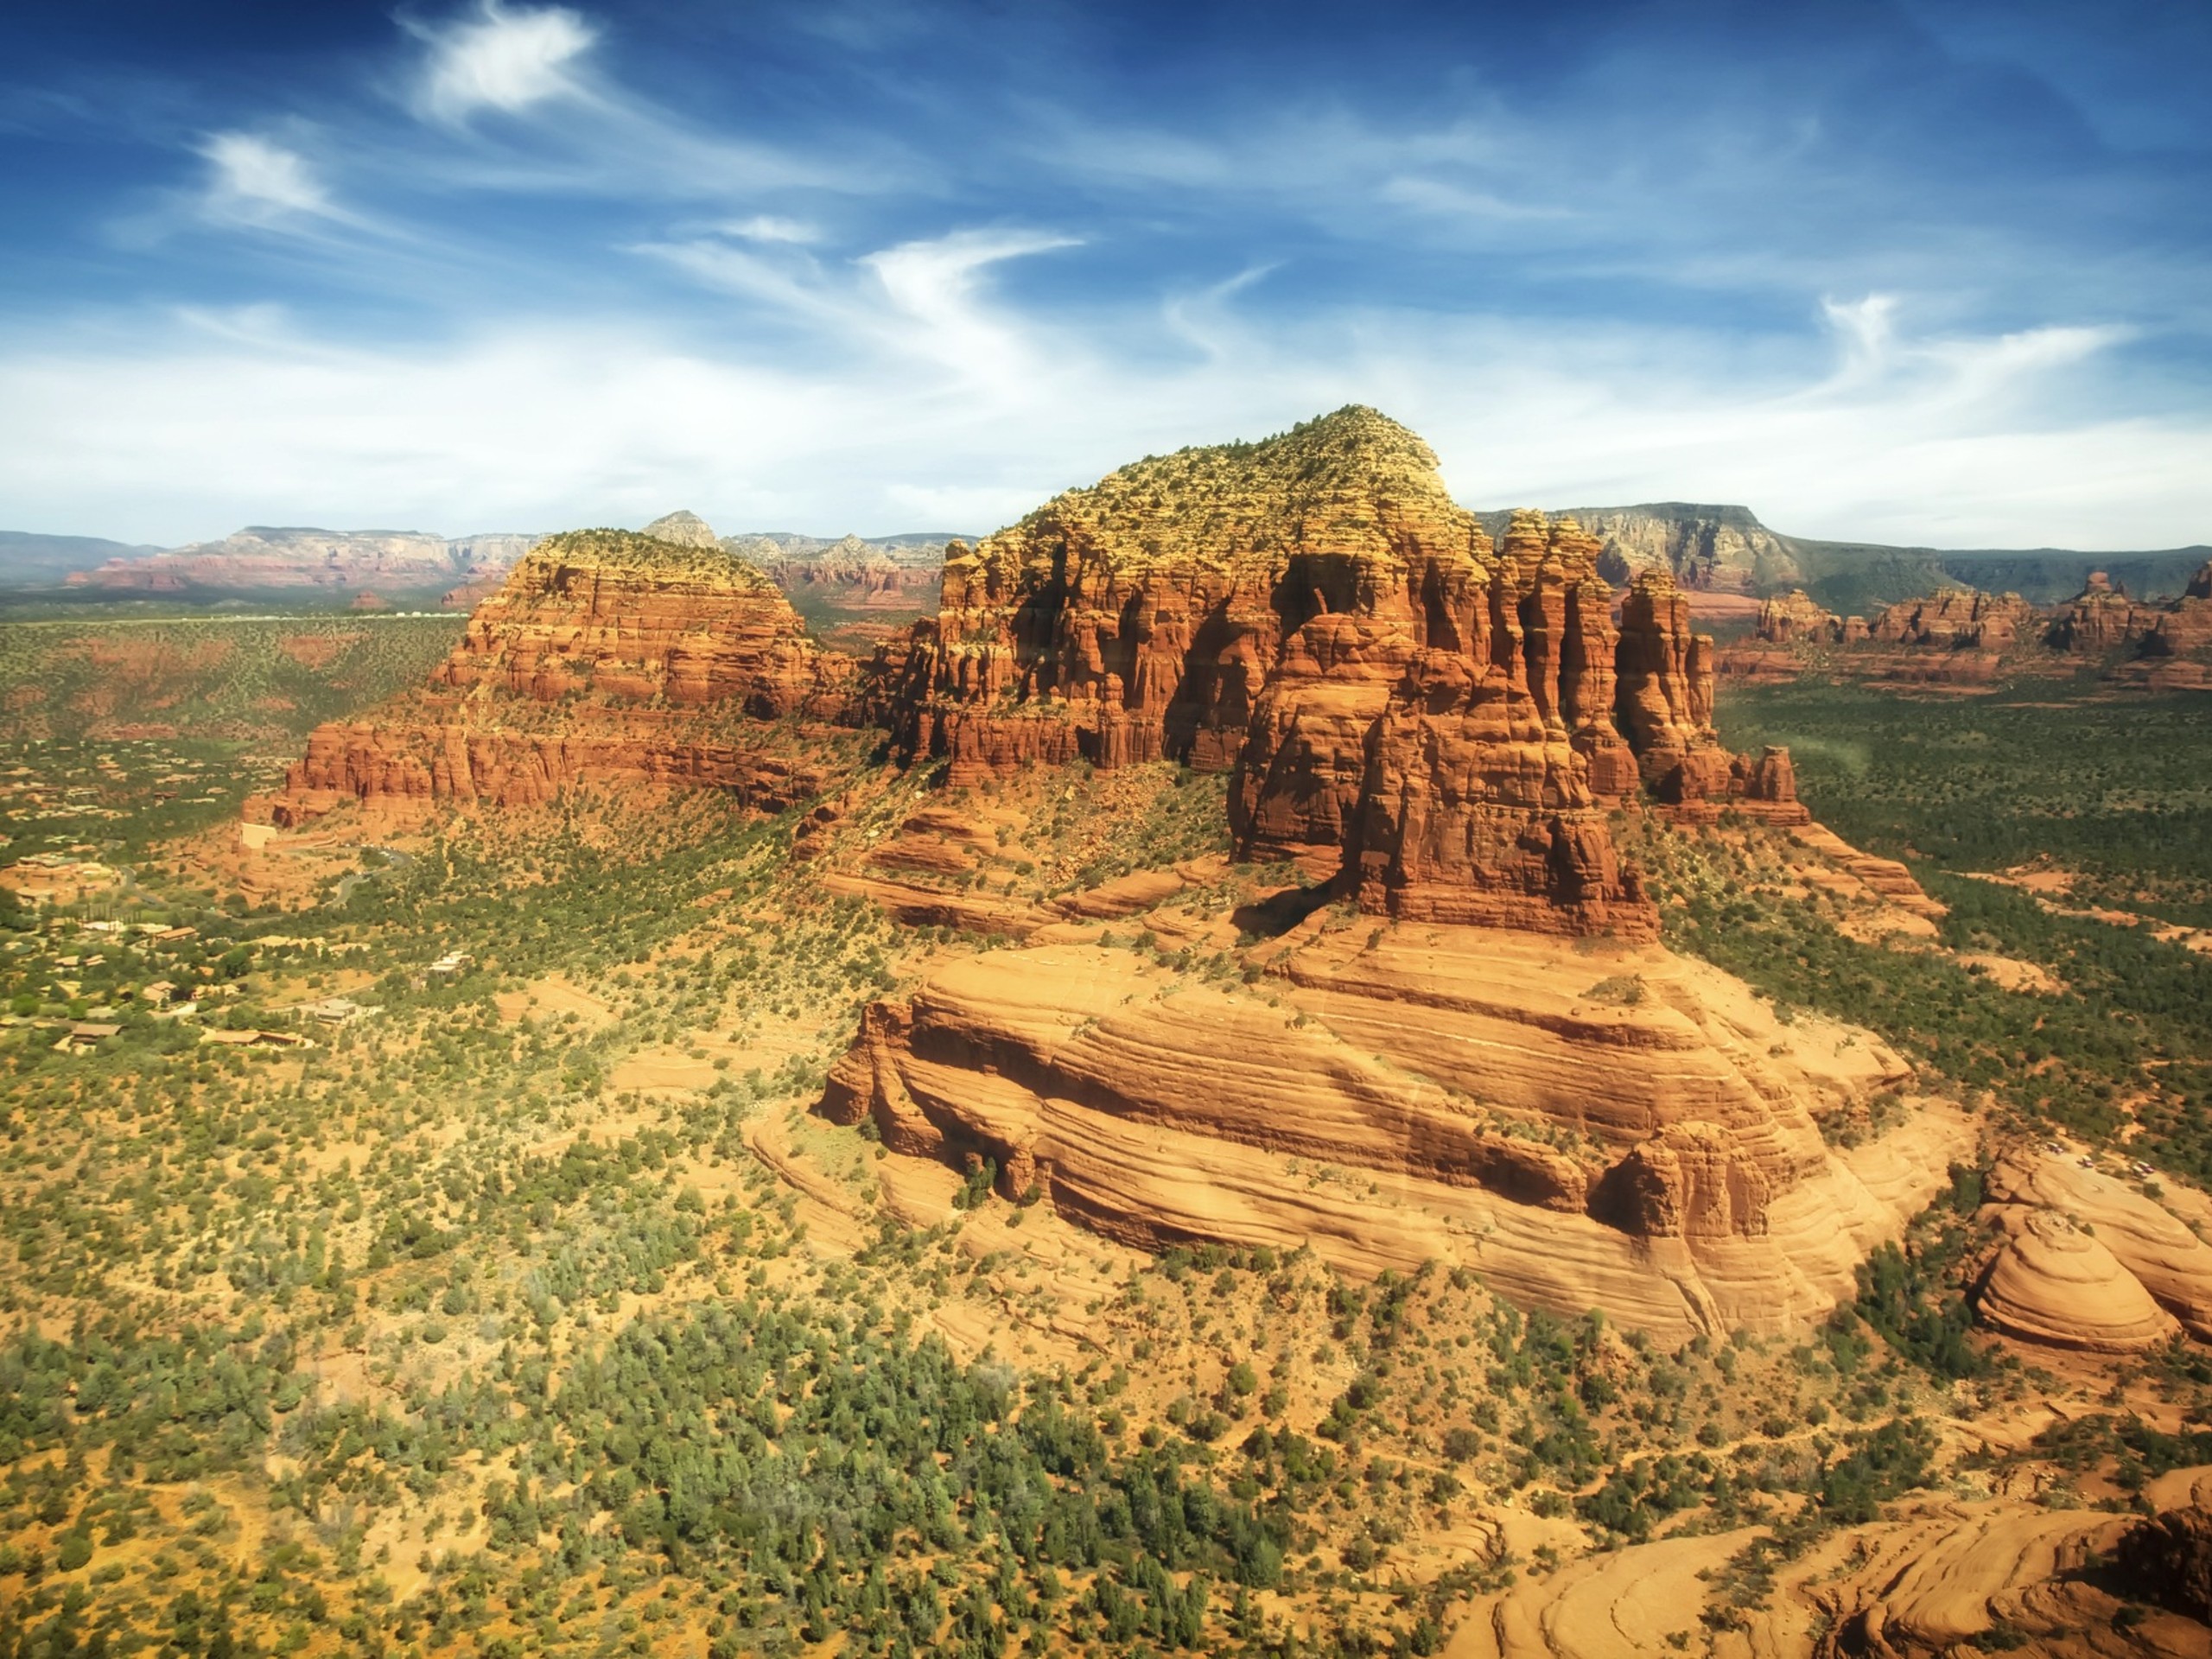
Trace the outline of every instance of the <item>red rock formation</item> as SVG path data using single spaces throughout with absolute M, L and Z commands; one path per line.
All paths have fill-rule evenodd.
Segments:
M 2094 571 L 2088 575 L 2083 591 L 2072 601 L 2053 630 L 2053 639 L 2064 649 L 2083 655 L 2102 655 L 2131 643 L 2139 633 L 2136 607 L 2122 589 L 2114 587 L 2105 571 Z
M 416 817 L 446 804 L 512 808 L 544 804 L 577 785 L 717 789 L 754 810 L 777 811 L 822 791 L 832 773 L 825 756 L 799 743 L 771 744 L 763 734 L 718 738 L 696 722 L 678 721 L 658 711 L 600 711 L 541 733 L 485 728 L 450 700 L 423 696 L 399 700 L 368 721 L 324 724 L 311 733 L 303 759 L 289 769 L 283 790 L 247 801 L 248 820 L 296 829 L 353 800 L 385 817 Z
M 843 664 L 823 657 L 804 636 L 804 625 L 778 589 L 753 568 L 718 550 L 692 550 L 621 532 L 590 531 L 550 537 L 518 565 L 500 590 L 474 613 L 462 642 L 433 676 L 434 684 L 464 692 L 480 688 L 543 704 L 574 696 L 683 706 L 732 705 L 760 719 L 773 719 L 821 702 Z
M 1040 1194 L 1063 1216 L 1143 1248 L 1193 1240 L 1313 1249 L 1353 1274 L 1465 1261 L 1512 1300 L 1575 1313 L 1592 1306 L 1670 1341 L 1741 1325 L 1785 1329 L 1852 1295 L 1856 1262 L 1923 1204 L 1972 1129 L 1939 1107 L 1921 1110 L 1884 1147 L 1858 1154 L 1824 1147 L 1814 1116 L 1905 1080 L 1902 1061 L 1864 1036 L 1783 1027 L 1744 985 L 1655 946 L 1390 923 L 1322 934 L 1280 959 L 1269 995 L 1194 982 L 1128 948 L 1074 942 L 992 951 L 939 964 L 906 1001 L 874 1004 L 830 1078 L 820 1109 L 841 1123 L 873 1119 L 891 1151 L 969 1166 L 990 1160 L 1002 1195 Z M 1351 1183 L 1316 1182 L 1325 1168 L 1358 1172 Z
M 1647 1237 L 1725 1238 L 1732 1235 L 1756 1237 L 1766 1233 L 1770 1175 L 1740 1139 L 1716 1123 L 1694 1120 L 1667 1125 L 1635 1147 L 1611 1171 L 1593 1198 L 1593 1210 L 1624 1230 Z
M 1392 914 L 1647 934 L 1656 915 L 1613 850 L 1603 813 L 1649 780 L 1678 802 L 1743 799 L 1798 814 L 1787 760 L 1734 763 L 1711 731 L 1712 644 L 1691 631 L 1687 602 L 1664 571 L 1641 577 L 1617 637 L 1598 542 L 1570 520 L 1516 513 L 1497 544 L 1449 497 L 1421 441 L 1372 411 L 1354 407 L 1260 444 L 1189 450 L 1123 469 L 1091 489 L 1072 492 L 976 548 L 948 548 L 939 616 L 918 626 L 907 653 L 879 652 L 868 695 L 909 754 L 946 758 L 950 782 L 971 783 L 1019 765 L 1086 756 L 1103 767 L 1173 756 L 1205 769 L 1236 765 L 1231 830 L 1245 857 L 1337 848 L 1364 905 Z
M 280 792 L 247 803 L 250 818 L 295 827 L 353 799 L 378 812 L 418 814 L 442 804 L 540 804 L 579 783 L 718 789 L 753 807 L 775 810 L 820 791 L 830 766 L 793 719 L 830 719 L 841 711 L 847 662 L 816 650 L 787 602 L 754 569 L 720 551 L 619 531 L 582 531 L 550 537 L 532 550 L 472 618 L 462 641 L 422 691 L 397 697 L 364 721 L 318 727 Z
M 1664 571 L 1641 574 L 1623 604 L 1618 702 L 1620 728 L 1636 753 L 1643 780 L 1663 799 L 1680 802 L 1726 793 L 1731 760 L 1712 729 L 1714 680 L 1712 640 L 1692 632 L 1688 598 Z
M 2176 657 L 2212 650 L 2212 563 L 2209 563 L 2192 579 L 2183 597 L 2162 610 L 2143 641 L 2145 656 Z
M 1933 648 L 2005 652 L 2024 639 L 2039 639 L 2046 630 L 2044 614 L 2016 594 L 1995 595 L 1968 590 L 1952 590 L 1891 605 L 1872 621 L 1868 632 L 1872 642 Z
M 1801 588 L 1782 595 L 1770 597 L 1761 602 L 1755 630 L 1757 639 L 1772 645 L 1820 644 L 1841 643 L 1846 620 L 1824 609 Z
M 1070 492 L 972 549 L 957 543 L 947 550 L 939 616 L 918 626 L 897 718 L 906 751 L 948 757 L 953 783 L 976 782 L 1003 758 L 1083 753 L 1106 766 L 1173 755 L 1203 769 L 1228 770 L 1243 747 L 1255 701 L 1291 633 L 1316 614 L 1412 613 L 1421 594 L 1412 585 L 1430 569 L 1471 566 L 1481 531 L 1441 486 L 1432 454 L 1417 437 L 1370 410 L 1351 408 L 1260 444 L 1192 449 L 1122 469 L 1090 489 Z M 1065 737 L 1027 729 L 1039 722 L 1068 728 Z

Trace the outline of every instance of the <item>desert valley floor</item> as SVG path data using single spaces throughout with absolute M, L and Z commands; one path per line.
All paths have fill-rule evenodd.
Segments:
M 1419 438 L 1357 408 L 1268 441 L 1147 460 L 945 558 L 929 613 L 831 637 L 695 518 L 548 537 L 461 615 L 149 616 L 8 624 L 0 668 L 0 1658 L 828 1654 L 2196 1655 L 2212 1638 L 2212 577 L 2155 602 L 2094 585 L 2056 610 L 1957 590 L 1848 619 L 1794 593 L 1739 601 L 1730 639 L 1664 565 L 1626 571 L 1574 520 L 1520 513 L 1493 533 L 1450 501 Z

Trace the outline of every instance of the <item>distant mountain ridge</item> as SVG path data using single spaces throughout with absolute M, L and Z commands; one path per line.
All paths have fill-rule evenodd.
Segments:
M 80 598 L 167 597 L 192 601 L 238 597 L 318 596 L 336 601 L 365 592 L 464 608 L 492 592 L 543 532 L 489 531 L 450 537 L 416 530 L 376 528 L 342 531 L 302 525 L 249 525 L 216 540 L 163 548 L 90 537 L 0 531 L 0 590 L 64 590 Z M 885 537 L 833 538 L 772 531 L 719 538 L 695 513 L 678 512 L 655 522 L 646 532 L 680 543 L 719 546 L 772 572 L 788 565 L 817 581 L 825 569 L 868 566 L 912 581 L 911 571 L 935 570 L 954 532 L 906 532 Z
M 165 550 L 112 556 L 92 569 L 72 570 L 63 580 L 69 588 L 108 594 L 181 595 L 213 592 L 256 593 L 302 589 L 350 594 L 372 590 L 385 594 L 438 593 L 510 569 L 538 537 L 525 533 L 493 532 L 449 538 L 410 530 L 329 531 L 317 527 L 254 525 L 218 540 Z
M 125 543 L 99 537 L 54 535 L 20 531 L 0 531 L 0 583 L 31 586 L 31 581 L 59 582 L 69 574 L 105 561 L 148 556 L 162 550 L 149 545 Z
M 2202 544 L 2165 550 L 2098 552 L 2053 548 L 2023 550 L 1948 550 L 1799 537 L 1772 531 L 1742 505 L 1662 502 L 1623 506 L 1569 506 L 1547 509 L 1553 516 L 1573 516 L 1604 544 L 1600 570 L 1618 584 L 1638 570 L 1664 566 L 1692 591 L 1762 598 L 1799 588 L 1838 613 L 1869 614 L 1885 605 L 1951 588 L 2017 593 L 2037 604 L 2058 604 L 2082 591 L 2091 571 L 2102 570 L 2139 598 L 2178 596 L 2212 552 Z M 1501 533 L 1511 517 L 1508 509 L 1476 514 L 1493 536 Z
M 1758 599 L 1802 588 L 1828 610 L 1867 615 L 1888 604 L 1954 587 L 2017 593 L 2037 604 L 2056 604 L 2081 592 L 2091 570 L 2103 570 L 2130 594 L 2144 599 L 2177 596 L 2212 553 L 2212 546 L 2098 552 L 2056 548 L 1948 550 L 1793 537 L 1769 527 L 1743 505 L 1656 502 L 1624 505 L 1548 507 L 1551 516 L 1573 516 L 1601 543 L 1600 572 L 1619 585 L 1643 569 L 1667 568 L 1691 592 Z M 486 594 L 540 537 L 535 532 L 493 531 L 448 538 L 414 530 L 334 531 L 308 526 L 249 526 L 221 539 L 166 550 L 87 537 L 0 531 L 0 588 L 41 589 L 64 586 L 84 597 L 276 595 L 421 597 L 462 608 Z M 933 531 L 836 538 L 778 530 L 718 536 L 696 514 L 678 511 L 645 528 L 665 539 L 716 546 L 759 565 L 788 591 L 846 590 L 885 598 L 933 586 L 947 542 L 978 539 L 970 533 Z M 1493 537 L 1507 530 L 1510 509 L 1473 514 Z
M 873 555 L 899 567 L 935 570 L 941 563 L 944 547 L 950 541 L 981 539 L 973 532 L 940 531 L 904 532 L 883 537 L 862 537 L 851 534 L 835 539 L 786 531 L 754 531 L 721 537 L 721 544 L 733 552 L 766 564 L 778 563 L 810 563 L 837 559 L 862 559 Z

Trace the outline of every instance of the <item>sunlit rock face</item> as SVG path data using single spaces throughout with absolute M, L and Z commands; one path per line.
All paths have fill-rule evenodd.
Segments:
M 1391 915 L 1648 935 L 1656 919 L 1633 871 L 1620 865 L 1604 812 L 1653 780 L 1675 802 L 1730 798 L 1795 805 L 1788 766 L 1734 766 L 1711 731 L 1711 643 L 1689 632 L 1688 607 L 1664 571 L 1639 576 L 1623 627 L 1615 628 L 1599 542 L 1570 520 L 1516 513 L 1496 542 L 1450 497 L 1422 441 L 1374 410 L 1353 406 L 1272 439 L 1154 457 L 1065 495 L 976 546 L 949 549 L 939 614 L 874 666 L 880 709 L 906 755 L 942 757 L 953 785 L 972 784 L 1026 765 L 1086 759 L 1105 768 L 1171 756 L 1203 769 L 1235 769 L 1231 829 L 1245 857 L 1335 850 L 1363 906 Z
M 993 1168 L 1003 1194 L 1047 1198 L 1059 1212 L 1111 1236 L 1151 1248 L 1193 1240 L 1313 1249 L 1354 1274 L 1465 1262 L 1514 1300 L 1575 1314 L 1590 1307 L 1674 1340 L 1702 1330 L 1791 1328 L 1853 1294 L 1855 1265 L 1923 1205 L 1972 1133 L 1959 1114 L 1930 1103 L 1876 1147 L 1850 1152 L 1825 1145 L 1815 1115 L 1909 1078 L 1893 1052 L 1843 1027 L 1780 1024 L 1738 981 L 1656 946 L 1432 924 L 1359 923 L 1280 957 L 1266 995 L 1192 982 L 1127 947 L 1072 943 L 997 950 L 939 967 L 907 996 L 872 1005 L 850 1051 L 831 1072 L 822 1109 L 837 1122 L 873 1121 L 893 1154 Z M 1316 1168 L 1352 1172 L 1350 1179 L 1316 1181 Z
M 842 713 L 851 664 L 811 644 L 787 601 L 754 567 L 721 550 L 704 524 L 683 513 L 661 523 L 688 541 L 611 530 L 569 532 L 543 540 L 472 616 L 465 637 L 423 690 L 396 699 L 363 720 L 318 727 L 282 791 L 249 804 L 249 815 L 283 827 L 305 823 L 351 800 L 374 814 L 417 816 L 448 802 L 518 806 L 544 804 L 578 784 L 715 789 L 770 810 L 817 792 L 828 772 L 788 724 Z

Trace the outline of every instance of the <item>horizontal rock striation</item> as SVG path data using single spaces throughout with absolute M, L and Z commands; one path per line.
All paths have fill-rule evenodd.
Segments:
M 1988 1182 L 1989 1215 L 2018 1239 L 2036 1230 L 2049 1242 L 2061 1230 L 2049 1217 L 2089 1236 L 2118 1268 L 2117 1276 L 2096 1257 L 2094 1268 L 2111 1281 L 2101 1294 L 2061 1295 L 2056 1288 L 2046 1299 L 2046 1316 L 2038 1328 L 2011 1314 L 2024 1299 L 2009 1289 L 2019 1278 L 1999 1283 L 1993 1274 L 1983 1294 L 1994 1322 L 2037 1338 L 2079 1347 L 2107 1347 L 2108 1327 L 2123 1303 L 2136 1306 L 2136 1290 L 2198 1340 L 2212 1341 L 2212 1249 L 2177 1215 L 2124 1182 L 2060 1155 L 2024 1148 L 1998 1160 Z M 2018 1265 L 2032 1268 L 2038 1259 L 2032 1255 Z
M 830 767 L 803 728 L 842 714 L 850 664 L 813 646 L 787 601 L 756 569 L 721 550 L 695 516 L 678 513 L 661 524 L 679 540 L 609 530 L 564 533 L 541 541 L 473 615 L 462 640 L 423 690 L 397 698 L 365 720 L 318 727 L 281 791 L 248 802 L 250 818 L 294 828 L 353 800 L 378 813 L 417 816 L 446 803 L 518 806 L 543 804 L 577 785 L 722 790 L 748 806 L 775 810 L 820 791 Z
M 1852 1294 L 1855 1263 L 1923 1202 L 1967 1134 L 1962 1120 L 1932 1106 L 1884 1141 L 1847 1154 L 1825 1146 L 1808 1106 L 1835 1107 L 1908 1075 L 1887 1049 L 1841 1032 L 1783 1027 L 1736 981 L 1649 946 L 1582 947 L 1518 932 L 1388 925 L 1325 935 L 1282 963 L 1283 1005 L 1179 978 L 1129 950 L 1071 943 L 995 951 L 941 968 L 908 1001 L 876 1004 L 829 1082 L 823 1109 L 842 1122 L 872 1119 L 893 1151 L 994 1168 L 1002 1194 L 1046 1196 L 1065 1215 L 1147 1248 L 1187 1241 L 1313 1247 L 1334 1264 L 1363 1274 L 1435 1260 L 1468 1263 L 1514 1300 L 1572 1313 L 1592 1306 L 1673 1340 L 1700 1330 L 1792 1327 Z
M 2164 1345 L 2181 1331 L 2177 1320 L 2161 1307 L 2105 1244 L 2055 1211 L 2028 1211 L 1986 1272 L 1979 1287 L 1976 1309 L 1984 1323 L 2009 1335 L 2048 1345 L 2106 1353 L 2138 1352 Z
M 583 531 L 549 537 L 517 566 L 499 591 L 473 613 L 462 642 L 433 675 L 433 685 L 462 692 L 479 690 L 543 704 L 575 697 L 690 707 L 728 704 L 761 720 L 835 705 L 842 660 L 826 657 L 807 639 L 802 621 L 776 587 L 754 568 L 721 551 L 710 539 L 702 546 L 615 531 Z

